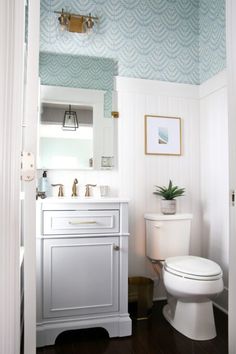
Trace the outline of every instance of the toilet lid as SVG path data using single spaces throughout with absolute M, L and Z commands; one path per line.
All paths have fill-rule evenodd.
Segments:
M 166 259 L 164 266 L 165 270 L 177 275 L 184 277 L 193 279 L 206 280 L 211 280 L 218 279 L 222 277 L 222 271 L 219 265 L 211 260 L 199 257 L 193 256 L 181 256 L 179 257 L 171 257 Z

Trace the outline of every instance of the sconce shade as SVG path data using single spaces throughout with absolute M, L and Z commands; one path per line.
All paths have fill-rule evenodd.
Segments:
M 68 30 L 69 25 L 70 21 L 70 15 L 64 12 L 64 9 L 62 9 L 60 16 L 59 15 L 58 20 L 60 25 L 60 29 L 63 31 Z
M 94 23 L 93 17 L 92 19 L 90 12 L 89 15 L 86 20 L 85 23 L 86 31 L 87 33 L 91 33 L 93 31 Z
M 62 129 L 65 130 L 75 131 L 79 126 L 76 112 L 71 110 L 71 105 L 69 105 L 69 110 L 67 111 L 65 111 L 64 116 Z

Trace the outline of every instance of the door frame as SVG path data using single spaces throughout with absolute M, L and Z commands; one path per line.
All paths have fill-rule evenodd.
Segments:
M 236 4 L 234 0 L 228 0 L 226 3 L 226 35 L 227 57 L 228 105 L 229 129 L 229 186 L 230 216 L 230 228 L 229 251 L 229 354 L 233 354 L 236 353 L 236 339 L 235 335 L 236 321 L 236 305 L 235 301 L 236 295 L 236 261 L 235 263 L 236 255 L 236 239 L 235 235 L 236 231 L 236 206 L 233 206 L 231 202 L 231 195 L 232 191 L 236 191 L 236 141 L 235 137 L 236 133 L 236 101 L 235 97 L 236 87 L 236 45 L 235 41 L 236 25 L 235 19 L 236 17 Z
M 24 215 L 23 219 L 24 249 L 24 337 L 24 354 L 34 354 L 36 351 L 36 183 L 37 177 L 35 165 L 35 179 L 29 182 L 24 182 Z M 39 79 L 39 48 L 40 26 L 40 1 L 28 0 L 28 44 L 26 69 L 25 102 L 25 106 L 23 128 L 23 150 L 33 154 L 36 162 L 37 150 L 37 136 L 39 113 L 40 108 L 39 99 L 40 84 Z
M 21 124 L 23 117 L 23 102 L 24 80 L 23 74 L 24 66 L 24 52 L 25 0 L 9 0 L 1 2 L 2 18 L 0 24 L 0 44 L 1 48 L 0 65 L 0 120 L 1 124 L 0 135 L 0 159 L 1 163 L 0 184 L 1 235 L 0 240 L 0 311 L 1 315 L 0 320 L 0 353 L 17 354 L 20 352 L 20 163 L 21 141 Z

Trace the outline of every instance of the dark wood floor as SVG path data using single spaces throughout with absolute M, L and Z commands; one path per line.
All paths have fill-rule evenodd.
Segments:
M 123 338 L 113 338 L 109 339 L 107 333 L 102 329 L 92 329 L 69 332 L 61 334 L 57 339 L 55 345 L 37 349 L 37 354 L 128 354 L 228 354 L 228 349 L 227 316 L 216 308 L 214 308 L 217 331 L 218 335 L 215 339 L 207 341 L 193 341 L 180 334 L 167 323 L 162 314 L 161 309 L 165 302 L 155 302 L 152 314 L 148 320 L 137 321 L 133 319 L 133 332 L 132 336 Z

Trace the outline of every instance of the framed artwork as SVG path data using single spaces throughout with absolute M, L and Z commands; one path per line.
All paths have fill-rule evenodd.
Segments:
M 181 118 L 161 116 L 145 115 L 145 154 L 150 155 L 181 155 Z

